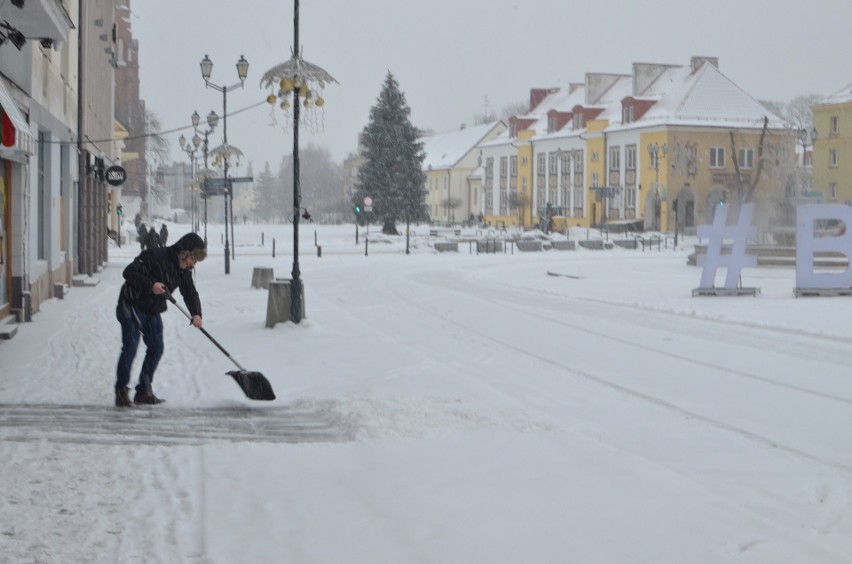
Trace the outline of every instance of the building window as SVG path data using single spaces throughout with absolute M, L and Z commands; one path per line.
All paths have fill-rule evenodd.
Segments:
M 725 168 L 725 149 L 721 147 L 710 147 L 710 168 Z
M 837 116 L 831 116 L 830 121 L 830 133 L 835 135 L 839 133 L 839 117 Z
M 830 152 L 830 165 L 831 167 L 835 167 L 839 166 L 839 153 L 837 149 L 831 149 Z
M 598 162 L 599 160 L 599 152 L 595 151 L 594 150 L 591 154 L 591 161 L 594 162 Z
M 507 165 L 508 161 L 507 157 L 501 157 L 500 160 L 500 176 L 505 178 L 507 175 Z
M 558 153 L 550 153 L 548 159 L 549 175 L 553 176 L 557 175 L 558 169 Z
M 573 117 L 573 127 L 575 130 L 584 129 L 585 125 L 582 113 L 576 113 Z
M 626 188 L 625 193 L 626 198 L 625 199 L 625 203 L 627 208 L 635 208 L 636 204 L 636 190 L 633 188 Z
M 555 116 L 549 116 L 548 119 L 548 132 L 551 133 L 556 131 L 557 120 L 556 120 Z
M 753 160 L 754 154 L 753 149 L 749 148 L 740 148 L 738 152 L 739 152 L 739 157 L 738 162 L 740 168 L 753 168 L 754 165 Z
M 490 179 L 493 175 L 493 157 L 488 157 L 486 160 L 486 177 Z
M 574 165 L 575 173 L 580 174 L 582 173 L 584 169 L 583 154 L 582 150 L 579 150 L 574 153 Z
M 625 151 L 626 159 L 626 170 L 636 170 L 636 145 L 630 145 L 626 147 Z
M 609 170 L 616 171 L 620 170 L 620 147 L 615 147 L 609 148 Z
M 838 195 L 838 187 L 837 183 L 833 182 L 829 184 L 829 198 L 835 200 L 837 199 Z
M 546 153 L 539 153 L 537 160 L 537 176 L 545 176 L 546 168 Z
M 518 170 L 517 161 L 517 157 L 513 155 L 510 159 L 510 177 L 515 178 L 517 177 L 517 168 Z
M 631 105 L 623 107 L 623 113 L 622 117 L 625 124 L 634 122 L 634 107 Z
M 574 216 L 579 217 L 583 215 L 583 209 L 584 205 L 583 198 L 583 190 L 582 186 L 574 186 Z
M 597 172 L 593 172 L 591 178 L 592 186 L 595 187 L 599 186 L 599 175 Z

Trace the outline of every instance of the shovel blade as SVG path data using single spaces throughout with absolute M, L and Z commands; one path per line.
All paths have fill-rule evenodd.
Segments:
M 241 370 L 233 370 L 226 373 L 232 376 L 243 391 L 247 398 L 254 400 L 270 401 L 276 399 L 275 394 L 270 383 L 265 376 L 258 372 L 253 372 Z

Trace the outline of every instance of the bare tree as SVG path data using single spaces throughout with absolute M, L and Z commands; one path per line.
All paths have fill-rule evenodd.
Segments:
M 166 202 L 170 196 L 162 181 L 162 174 L 156 172 L 161 170 L 162 166 L 170 161 L 170 153 L 168 140 L 161 134 L 162 126 L 159 116 L 145 108 L 146 156 L 147 176 L 149 180 L 149 195 L 159 202 Z
M 729 132 L 732 154 L 732 158 L 735 170 L 737 198 L 737 205 L 753 201 L 756 188 L 763 171 L 764 165 L 764 143 L 769 121 L 768 117 L 764 116 L 763 124 L 758 143 L 757 167 L 754 176 L 746 190 L 743 184 L 743 178 L 740 171 L 738 153 L 734 131 Z

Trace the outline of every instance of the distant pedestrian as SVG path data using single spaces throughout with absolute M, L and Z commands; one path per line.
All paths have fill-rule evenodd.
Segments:
M 146 243 L 147 249 L 156 249 L 162 247 L 159 235 L 156 230 L 152 225 L 147 235 Z
M 167 244 L 169 234 L 168 229 L 165 223 L 163 223 L 160 229 L 159 235 L 160 241 L 161 246 L 165 247 Z
M 138 229 L 137 234 L 138 235 L 137 239 L 140 244 L 140 251 L 144 251 L 146 249 L 146 245 L 148 236 L 148 231 L 147 227 L 145 223 L 140 223 L 137 228 Z

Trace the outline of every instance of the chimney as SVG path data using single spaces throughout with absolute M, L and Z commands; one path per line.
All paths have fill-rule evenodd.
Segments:
M 676 65 L 649 63 L 633 63 L 632 88 L 632 92 L 633 96 L 643 96 L 647 90 L 666 70 L 678 67 Z
M 691 72 L 693 74 L 701 68 L 705 63 L 709 63 L 718 69 L 719 67 L 718 57 L 694 56 L 691 59 Z
M 549 93 L 549 89 L 545 88 L 531 88 L 530 91 L 530 99 L 529 111 L 532 112 L 541 102 Z

